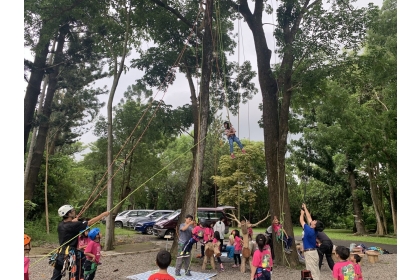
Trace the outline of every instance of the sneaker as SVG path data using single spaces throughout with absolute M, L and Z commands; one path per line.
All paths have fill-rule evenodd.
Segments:
M 180 272 L 175 272 L 175 276 L 181 276 Z
M 220 271 L 222 271 L 223 273 L 224 269 L 223 264 L 220 264 Z
M 232 268 L 236 268 L 240 266 L 236 265 L 235 263 L 232 267 Z
M 245 149 L 242 149 L 242 153 L 245 154 L 246 153 Z
M 235 159 L 235 155 L 233 154 L 231 154 L 231 158 L 234 159 Z
M 192 275 L 190 271 L 188 271 L 184 274 L 187 276 L 192 276 Z
M 183 258 L 184 256 L 184 252 L 180 252 L 179 255 L 179 256 L 176 257 L 178 258 Z

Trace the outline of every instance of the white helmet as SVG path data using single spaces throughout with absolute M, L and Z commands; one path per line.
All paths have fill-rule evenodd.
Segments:
M 61 217 L 65 216 L 68 212 L 74 209 L 74 207 L 70 205 L 65 205 L 61 206 L 58 210 L 58 213 L 60 217 Z

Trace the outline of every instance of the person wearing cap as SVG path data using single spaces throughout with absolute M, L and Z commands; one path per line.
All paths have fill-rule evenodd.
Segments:
M 313 278 L 313 280 L 320 280 L 320 271 L 318 266 L 319 262 L 319 257 L 316 245 L 316 239 L 318 231 L 322 231 L 324 227 L 322 221 L 313 220 L 309 212 L 306 207 L 304 202 L 300 211 L 300 223 L 304 231 L 304 236 L 303 240 L 305 260 L 306 269 L 310 271 Z M 306 216 L 307 224 L 304 218 L 305 214 Z
M 225 121 L 224 124 L 225 131 L 224 132 L 228 140 L 230 149 L 231 158 L 234 159 L 235 157 L 233 147 L 233 142 L 236 142 L 243 153 L 246 153 L 244 148 L 238 137 L 236 135 L 236 131 L 229 121 Z
M 86 230 L 87 226 L 90 226 L 101 220 L 104 216 L 105 217 L 109 215 L 108 211 L 104 212 L 88 221 L 83 222 L 79 221 L 76 217 L 76 213 L 74 207 L 70 205 L 63 205 L 58 209 L 58 213 L 62 220 L 58 225 L 57 229 L 60 248 L 55 259 L 53 274 L 50 280 L 58 280 L 62 279 L 63 274 L 62 273 L 64 262 L 64 258 L 66 253 L 71 251 L 76 252 L 77 248 L 78 239 L 78 235 L 82 232 Z M 74 264 L 77 268 L 78 261 L 76 253 L 76 261 Z M 76 271 L 75 279 L 79 280 L 78 274 Z
M 85 249 L 86 260 L 84 264 L 84 280 L 93 280 L 95 276 L 97 268 L 97 267 L 100 263 L 101 249 L 100 240 L 101 236 L 99 228 L 94 228 L 89 231 L 88 236 L 91 241 L 90 241 Z
M 29 257 L 29 253 L 31 249 L 31 238 L 26 234 L 24 234 L 24 280 L 29 280 L 29 265 L 30 261 Z
M 179 228 L 178 251 L 178 256 L 180 256 L 181 252 L 183 252 L 184 247 L 189 241 L 192 237 L 192 233 L 194 221 L 193 216 L 188 214 L 185 218 L 185 222 L 180 224 Z M 177 276 L 181 276 L 180 269 L 181 271 L 182 264 L 184 264 L 185 271 L 185 275 L 190 276 L 191 276 L 190 270 L 189 269 L 191 261 L 191 256 L 190 254 L 186 256 L 181 258 L 178 257 L 176 260 L 175 271 L 175 275 Z

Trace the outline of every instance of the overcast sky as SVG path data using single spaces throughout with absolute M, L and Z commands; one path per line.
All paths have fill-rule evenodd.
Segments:
M 258 121 L 261 117 L 261 112 L 258 108 L 259 104 L 262 103 L 262 98 L 257 77 L 252 80 L 257 86 L 259 93 L 247 104 L 240 104 L 239 117 L 229 113 L 230 120 L 235 128 L 240 139 L 249 139 L 253 141 L 263 141 L 263 131 L 258 125 Z M 234 55 L 229 58 L 230 61 L 235 61 L 242 65 L 245 60 L 249 60 L 252 64 L 253 70 L 257 72 L 257 63 L 255 50 L 251 31 L 244 20 L 235 22 L 235 32 L 240 31 L 239 38 L 239 44 Z M 179 74 L 176 79 L 173 85 L 169 86 L 163 100 L 166 104 L 170 104 L 174 108 L 190 103 L 190 94 L 187 81 L 183 74 Z M 128 86 L 135 84 L 135 81 L 141 77 L 142 73 L 139 69 L 131 68 L 126 74 L 122 74 L 116 92 L 113 103 L 114 107 L 120 101 Z M 273 34 L 275 19 L 275 14 L 269 15 L 265 15 L 262 23 L 272 23 L 264 25 L 268 47 L 272 50 L 275 48 L 275 42 Z M 95 141 L 96 137 L 92 134 L 94 125 L 93 123 L 86 126 L 91 129 L 79 139 L 85 144 Z M 365 7 L 371 2 L 378 6 L 382 6 L 382 0 L 357 0 L 357 7 Z M 96 82 L 94 86 L 100 87 L 107 85 L 108 90 L 111 88 L 112 78 L 107 78 Z M 280 62 L 278 58 L 273 52 L 271 60 L 272 64 Z M 139 56 L 133 52 L 131 56 L 126 61 L 126 65 L 130 65 L 131 59 Z M 108 95 L 102 95 L 99 99 L 105 103 L 108 99 Z M 100 115 L 106 116 L 106 106 L 101 109 Z M 31 59 L 31 54 L 26 49 L 25 58 Z M 162 100 L 163 93 L 158 93 L 156 100 Z M 226 107 L 221 112 L 226 120 Z M 277 7 L 277 1 L 272 1 L 275 11 Z M 289 140 L 298 137 L 289 135 Z M 89 152 L 86 149 L 82 154 Z M 80 155 L 76 157 L 80 160 Z M 26 91 L 26 83 L 24 86 Z

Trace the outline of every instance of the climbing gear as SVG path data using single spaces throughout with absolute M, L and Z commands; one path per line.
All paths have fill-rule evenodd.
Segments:
M 61 206 L 58 210 L 58 213 L 60 217 L 64 217 L 68 212 L 74 209 L 74 207 L 70 205 L 65 205 Z
M 88 234 L 88 236 L 91 240 L 95 240 L 96 236 L 100 233 L 100 229 L 98 228 L 94 228 L 90 230 Z
M 54 253 L 50 256 L 49 261 L 49 265 L 53 266 L 54 267 L 55 267 L 56 259 L 58 255 L 57 253 Z
M 83 267 L 84 271 L 84 276 L 86 279 L 88 274 L 89 275 L 96 271 L 97 267 L 97 265 L 96 263 L 91 261 L 92 260 L 86 260 Z

